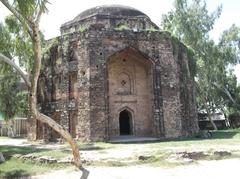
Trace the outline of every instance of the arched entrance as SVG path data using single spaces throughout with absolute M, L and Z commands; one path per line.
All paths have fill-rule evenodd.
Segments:
M 120 135 L 131 135 L 132 133 L 132 117 L 131 113 L 128 110 L 124 110 L 120 112 L 119 117 L 119 129 Z

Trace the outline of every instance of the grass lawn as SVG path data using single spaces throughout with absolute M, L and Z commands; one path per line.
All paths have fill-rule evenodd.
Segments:
M 168 158 L 175 153 L 185 151 L 206 151 L 208 152 L 220 150 L 229 151 L 233 154 L 226 157 L 232 158 L 240 156 L 240 129 L 230 129 L 228 130 L 224 130 L 213 132 L 212 138 L 208 139 L 201 139 L 189 137 L 190 138 L 184 138 L 160 141 L 156 142 L 134 143 L 124 144 L 126 143 L 114 144 L 101 142 L 91 143 L 82 143 L 78 142 L 83 159 L 92 160 L 87 165 L 96 166 L 127 166 L 140 165 L 168 167 L 172 167 L 185 164 L 181 161 L 177 163 L 168 162 Z M 18 159 L 11 157 L 15 154 L 22 154 L 20 155 L 32 154 L 36 156 L 50 156 L 59 159 L 69 157 L 71 157 L 71 151 L 67 144 L 57 148 L 45 148 L 40 145 L 41 149 L 38 145 L 28 146 L 8 146 L 0 145 L 0 149 L 6 159 L 6 162 L 0 164 L 0 178 L 12 178 L 20 176 L 29 176 L 38 174 L 53 170 L 69 167 L 71 165 L 53 164 L 46 164 Z M 227 158 L 225 157 L 217 156 L 213 157 L 205 157 L 204 160 L 220 159 Z M 139 160 L 138 156 L 152 156 L 144 160 Z M 1 145 L 1 140 L 7 140 L 4 138 L 0 137 L 0 143 Z
M 29 161 L 24 161 L 19 159 L 9 158 L 11 159 L 7 159 L 7 161 L 2 164 L 0 164 L 0 178 L 7 178 L 11 179 L 16 178 L 22 176 L 26 177 L 29 176 L 46 172 L 51 170 L 62 169 L 60 168 L 64 168 L 67 166 L 52 164 L 47 164 L 33 163 Z
M 57 164 L 46 164 L 28 161 L 26 161 L 12 157 L 12 155 L 17 154 L 25 155 L 28 154 L 33 154 L 37 156 L 51 156 L 55 157 L 56 156 L 61 157 L 59 156 L 64 156 L 64 152 L 59 151 L 55 151 L 47 149 L 38 149 L 34 147 L 6 146 L 0 146 L 0 152 L 2 152 L 6 160 L 5 162 L 0 164 L 0 178 L 7 178 L 11 179 L 15 177 L 24 176 L 29 176 L 46 172 L 50 170 L 53 170 L 58 169 L 66 167 L 65 166 Z

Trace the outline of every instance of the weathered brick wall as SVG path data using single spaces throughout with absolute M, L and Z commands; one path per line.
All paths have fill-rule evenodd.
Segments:
M 197 117 L 196 98 L 194 83 L 194 75 L 195 71 L 194 60 L 191 55 L 187 48 L 180 43 L 179 43 L 176 50 L 174 55 L 178 65 L 178 71 L 179 85 L 180 95 L 181 113 L 182 131 L 182 135 L 187 136 L 195 134 L 199 129 L 198 124 Z
M 101 31 L 89 31 L 90 35 L 89 35 L 93 40 L 91 43 L 94 50 L 92 54 L 94 61 L 93 65 L 100 64 L 98 71 L 102 73 L 96 75 L 102 80 L 107 72 L 107 60 L 111 55 L 124 49 L 130 47 L 137 49 L 144 54 L 154 62 L 153 72 L 154 80 L 154 111 L 155 113 L 153 122 L 156 130 L 159 136 L 171 137 L 175 137 L 188 134 L 189 131 L 196 132 L 196 122 L 194 117 L 196 113 L 195 103 L 191 101 L 195 98 L 194 94 L 188 92 L 193 90 L 193 78 L 191 73 L 190 77 L 192 78 L 184 81 L 186 83 L 190 86 L 189 90 L 184 92 L 180 90 L 180 78 L 182 79 L 181 75 L 186 75 L 183 73 L 179 73 L 177 59 L 174 59 L 174 57 L 170 34 L 161 32 L 143 32 L 121 31 L 108 31 L 103 30 Z M 102 92 L 103 89 L 109 89 L 106 83 L 96 84 L 97 79 L 93 83 L 93 95 L 96 89 Z M 181 106 L 189 106 L 189 116 L 183 115 L 183 114 Z M 102 115 L 91 119 L 101 119 L 103 127 L 107 115 Z M 192 99 L 180 100 L 180 95 L 190 95 Z M 106 101 L 103 94 L 101 95 L 97 95 L 97 101 Z M 192 123 L 183 123 L 186 117 Z M 181 65 L 187 69 L 186 63 Z M 105 58 L 105 62 L 103 62 L 103 55 Z M 96 114 L 93 109 L 92 113 Z M 100 102 L 100 106 L 104 106 Z M 106 69 L 105 72 L 101 69 Z M 94 125 L 99 127 L 101 125 Z M 101 130 L 102 126 L 98 129 Z M 98 59 L 102 59 L 99 62 Z M 98 131 L 97 129 L 92 131 Z M 117 117 L 116 113 L 115 119 Z
M 191 135 L 198 131 L 196 112 L 193 72 L 193 65 L 186 47 L 180 43 L 172 40 L 171 35 L 166 32 L 147 30 L 155 26 L 147 16 L 135 17 L 114 18 L 109 16 L 96 15 L 96 16 L 82 20 L 75 19 L 75 20 L 62 26 L 62 36 L 56 39 L 57 41 L 50 51 L 50 55 L 43 58 L 45 63 L 39 83 L 38 95 L 39 105 L 43 112 L 51 116 L 68 130 L 73 136 L 82 140 L 108 140 L 110 137 L 119 136 L 119 115 L 122 110 L 127 109 L 132 115 L 132 134 L 138 136 L 153 136 L 165 138 Z M 130 29 L 128 30 L 122 30 L 114 28 L 126 22 Z M 120 78 L 125 79 L 130 85 L 123 88 L 119 82 Z M 50 130 L 45 127 L 45 138 L 56 135 L 51 133 Z M 84 31 L 78 30 L 83 24 L 86 29 Z M 122 65 L 122 59 L 127 60 L 127 65 Z M 121 72 L 125 72 L 126 76 L 121 77 Z M 122 93 L 121 90 L 129 90 Z

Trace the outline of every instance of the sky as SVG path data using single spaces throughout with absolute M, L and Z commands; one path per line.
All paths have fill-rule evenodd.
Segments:
M 112 4 L 116 4 L 130 6 L 135 8 L 143 12 L 149 16 L 154 23 L 160 25 L 162 15 L 173 9 L 173 4 L 174 0 L 87 0 L 48 0 L 51 2 L 48 5 L 49 12 L 42 17 L 40 25 L 40 28 L 43 32 L 46 38 L 49 39 L 60 35 L 60 26 L 64 23 L 71 20 L 83 11 L 89 8 L 101 5 Z M 209 11 L 215 10 L 219 5 L 223 5 L 222 13 L 220 17 L 216 22 L 214 28 L 210 33 L 210 37 L 217 42 L 222 32 L 230 27 L 234 23 L 240 27 L 240 0 L 206 0 Z M 0 21 L 3 21 L 4 17 L 10 13 L 2 4 L 0 4 Z M 235 71 L 240 83 L 240 65 L 235 66 Z

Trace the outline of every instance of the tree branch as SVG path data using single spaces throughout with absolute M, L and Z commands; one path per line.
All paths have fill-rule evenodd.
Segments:
M 38 24 L 39 24 L 41 16 L 45 8 L 45 4 L 47 3 L 47 0 L 43 0 L 41 4 L 39 5 L 39 9 L 38 13 L 36 17 L 36 21 L 34 21 Z
M 31 84 L 29 80 L 23 72 L 14 62 L 4 55 L 0 53 L 0 60 L 1 60 L 7 63 L 14 68 L 23 79 L 25 82 L 28 88 L 32 87 L 31 86 Z
M 212 83 L 213 85 L 227 95 L 227 96 L 231 101 L 232 103 L 236 105 L 237 104 L 236 101 L 235 101 L 230 93 L 225 87 L 221 88 L 218 84 L 214 83 Z
M 0 0 L 5 7 L 11 12 L 12 12 L 17 19 L 24 25 L 26 26 L 26 29 L 31 38 L 33 38 L 32 32 L 31 31 L 31 27 L 30 29 L 29 24 L 31 24 L 31 22 L 27 19 L 26 19 L 23 17 L 22 16 L 19 12 L 12 7 L 7 0 Z M 27 21 L 28 21 L 28 23 L 24 22 Z

